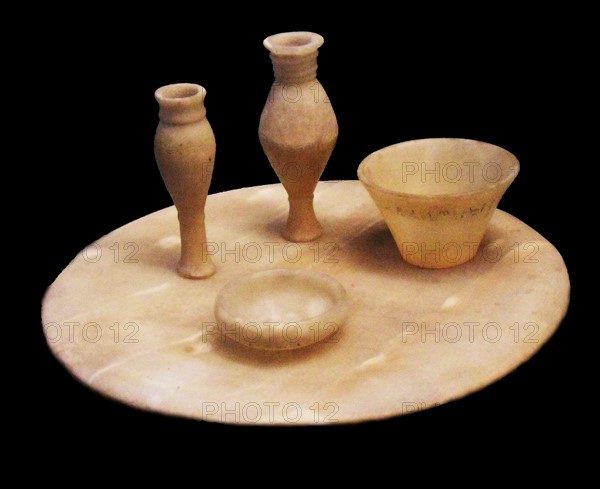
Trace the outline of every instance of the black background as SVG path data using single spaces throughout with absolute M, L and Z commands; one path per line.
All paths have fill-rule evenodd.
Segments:
M 198 83 L 207 88 L 206 108 L 217 140 L 217 157 L 210 193 L 278 182 L 257 141 L 258 120 L 273 78 L 271 63 L 261 41 L 270 34 L 291 30 L 312 30 L 326 37 L 319 55 L 318 77 L 328 93 L 339 121 L 340 137 L 322 180 L 355 179 L 358 164 L 368 153 L 399 141 L 427 137 L 465 137 L 497 144 L 517 155 L 522 170 L 499 206 L 528 224 L 552 242 L 563 254 L 574 283 L 576 270 L 569 240 L 573 235 L 566 208 L 566 194 L 573 183 L 557 163 L 565 157 L 556 113 L 563 101 L 557 96 L 550 104 L 547 94 L 561 91 L 553 77 L 559 63 L 550 37 L 541 49 L 538 35 L 529 35 L 526 22 L 514 16 L 500 29 L 484 22 L 431 26 L 422 15 L 399 20 L 392 29 L 366 17 L 360 24 L 321 20 L 316 11 L 304 21 L 293 15 L 271 22 L 249 22 L 242 29 L 214 19 L 171 12 L 142 25 L 110 19 L 97 28 L 84 23 L 70 31 L 64 42 L 40 47 L 53 66 L 47 97 L 42 98 L 43 131 L 51 136 L 38 175 L 41 186 L 38 228 L 43 252 L 36 262 L 37 298 L 80 250 L 115 228 L 171 204 L 155 163 L 152 147 L 158 109 L 153 93 L 159 86 L 176 82 Z M 36 398 L 38 432 L 44 440 L 64 439 L 83 452 L 100 443 L 117 441 L 124 453 L 161 440 L 164 448 L 189 438 L 205 445 L 237 437 L 247 449 L 258 439 L 352 440 L 365 436 L 368 444 L 382 438 L 401 440 L 403 452 L 452 449 L 454 440 L 472 442 L 474 448 L 503 442 L 513 446 L 514 463 L 527 463 L 528 457 L 542 449 L 552 452 L 557 438 L 570 437 L 581 400 L 570 381 L 578 372 L 572 356 L 577 300 L 575 282 L 570 312 L 558 331 L 536 356 L 501 381 L 464 399 L 409 416 L 359 425 L 304 428 L 235 427 L 175 418 L 139 411 L 102 397 L 76 382 L 47 350 L 38 313 L 33 318 L 36 373 L 31 377 L 30 391 Z

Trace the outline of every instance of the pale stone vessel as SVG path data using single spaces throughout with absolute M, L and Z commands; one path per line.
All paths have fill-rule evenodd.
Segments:
M 314 212 L 313 203 L 314 190 L 337 141 L 338 127 L 335 114 L 323 87 L 316 78 L 318 48 L 325 42 L 322 36 L 309 32 L 288 32 L 274 35 L 264 39 L 264 45 L 271 53 L 275 78 L 260 119 L 259 136 L 263 149 L 278 177 L 287 191 L 289 200 L 289 211 L 287 223 L 282 233 L 283 237 L 290 241 L 299 242 L 314 240 L 322 234 L 322 228 Z
M 215 317 L 219 323 L 224 339 L 235 341 L 252 348 L 268 350 L 290 350 L 303 347 L 323 340 L 335 334 L 346 317 L 348 310 L 347 294 L 343 286 L 328 274 L 304 270 L 274 269 L 247 274 L 241 277 L 237 277 L 220 290 L 215 301 Z
M 204 208 L 212 176 L 216 151 L 216 143 L 212 129 L 206 117 L 204 102 L 206 91 L 201 85 L 181 83 L 161 87 L 154 93 L 160 107 L 159 115 L 160 121 L 157 127 L 154 146 L 156 159 L 161 175 L 177 209 L 181 239 L 181 256 L 177 271 L 184 277 L 198 279 L 209 277 L 215 273 L 216 268 L 207 252 Z
M 358 169 L 358 176 L 379 208 L 393 236 L 402 257 L 411 264 L 427 268 L 447 268 L 467 262 L 475 256 L 491 218 L 502 196 L 518 174 L 519 162 L 513 154 L 495 145 L 473 140 L 453 138 L 435 138 L 409 141 L 387 147 L 373 153 L 363 160 Z

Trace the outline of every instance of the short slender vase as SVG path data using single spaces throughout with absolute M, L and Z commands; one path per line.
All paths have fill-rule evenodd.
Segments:
M 325 42 L 322 36 L 309 32 L 288 32 L 274 35 L 264 39 L 264 45 L 270 52 L 275 78 L 261 116 L 259 128 L 259 138 L 265 154 L 287 192 L 289 200 L 289 213 L 286 226 L 282 233 L 285 239 L 296 242 L 310 241 L 320 237 L 322 228 L 315 214 L 313 204 L 314 190 L 336 143 L 338 132 L 336 116 L 323 88 L 316 77 L 318 48 Z
M 159 123 L 156 131 L 154 147 L 156 160 L 164 182 L 177 209 L 181 238 L 181 255 L 177 272 L 184 277 L 197 279 L 206 278 L 215 273 L 216 268 L 207 252 L 204 209 L 211 180 L 216 151 L 215 137 L 206 116 L 204 101 L 206 91 L 201 85 L 182 83 L 160 87 L 154 94 L 159 106 Z

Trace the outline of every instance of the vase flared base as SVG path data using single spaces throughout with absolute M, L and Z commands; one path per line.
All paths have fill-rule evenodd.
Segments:
M 206 262 L 198 265 L 180 264 L 178 265 L 177 270 L 178 274 L 183 277 L 190 279 L 205 279 L 210 277 L 215 274 L 216 270 L 216 266 L 211 262 Z
M 287 228 L 282 231 L 282 237 L 288 241 L 293 242 L 306 242 L 315 240 L 319 238 L 322 234 L 322 228 L 319 224 L 319 229 L 298 229 L 288 230 Z
M 321 236 L 323 229 L 316 216 L 313 205 L 313 194 L 308 197 L 301 197 L 289 198 L 289 212 L 286 226 L 282 233 L 283 238 L 292 242 L 302 242 L 313 241 Z
M 306 242 L 316 240 L 322 235 L 323 229 L 320 223 L 315 219 L 302 220 L 301 221 L 289 219 L 285 228 L 282 232 L 282 237 L 291 242 Z

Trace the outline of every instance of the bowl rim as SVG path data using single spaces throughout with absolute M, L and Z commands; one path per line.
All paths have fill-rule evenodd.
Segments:
M 421 138 L 404 141 L 387 146 L 373 152 L 368 155 L 362 160 L 357 169 L 357 175 L 359 180 L 365 187 L 374 189 L 378 191 L 389 195 L 406 197 L 422 201 L 446 199 L 455 199 L 458 197 L 467 197 L 472 195 L 483 194 L 494 190 L 495 188 L 510 184 L 516 177 L 520 170 L 520 163 L 514 154 L 502 147 L 491 143 L 474 139 L 451 137 L 438 137 L 436 138 Z M 499 149 L 513 159 L 515 163 L 513 172 L 509 172 L 507 176 L 494 183 L 492 187 L 476 189 L 471 191 L 431 195 L 426 195 L 392 190 L 373 183 L 366 178 L 364 174 L 364 170 L 373 156 L 403 145 L 409 145 L 418 142 L 430 141 L 431 142 L 448 141 L 451 140 L 461 141 L 489 146 Z
M 325 310 L 319 314 L 288 322 L 289 323 L 293 322 L 301 325 L 304 323 L 313 322 L 318 319 L 331 314 L 339 309 L 341 314 L 348 305 L 348 295 L 344 286 L 336 279 L 326 273 L 303 269 L 274 268 L 274 269 L 256 271 L 234 277 L 223 286 L 219 291 L 215 299 L 215 316 L 217 316 L 217 309 L 231 320 L 235 322 L 254 322 L 259 323 L 265 319 L 259 318 L 243 318 L 241 315 L 233 313 L 224 307 L 223 300 L 225 296 L 229 296 L 239 285 L 258 279 L 262 276 L 281 275 L 285 275 L 291 277 L 303 276 L 320 283 L 327 283 L 329 292 L 331 290 L 333 297 L 333 304 Z

